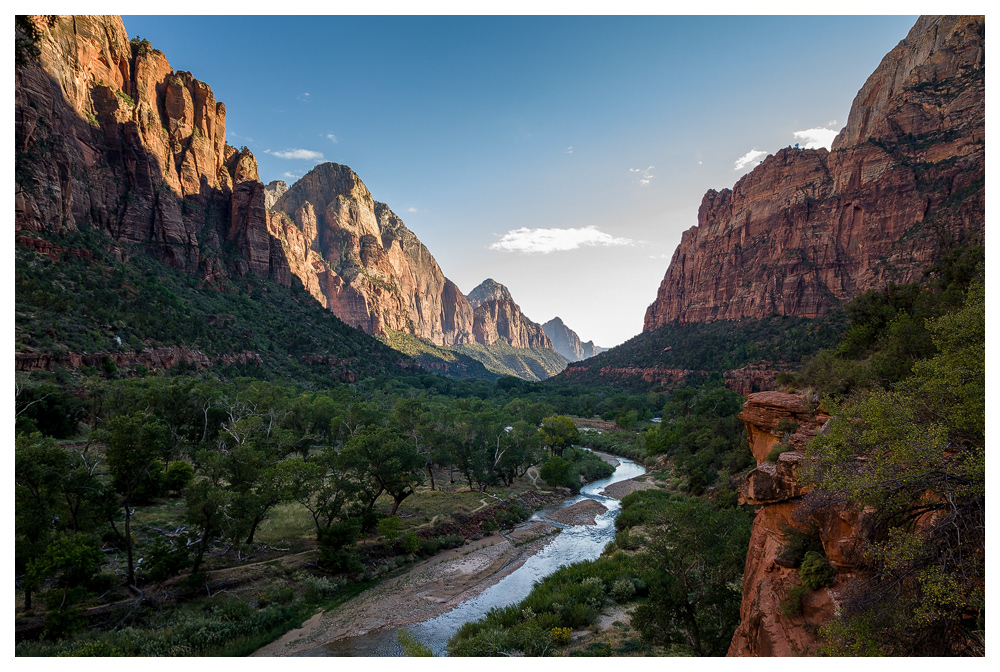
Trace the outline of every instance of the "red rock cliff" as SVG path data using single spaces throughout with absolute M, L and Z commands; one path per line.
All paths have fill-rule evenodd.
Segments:
M 231 148 L 225 144 L 226 106 L 215 100 L 211 88 L 186 72 L 175 72 L 162 53 L 145 42 L 131 43 L 118 16 L 29 17 L 37 30 L 37 58 L 29 58 L 15 68 L 15 229 L 19 232 L 75 230 L 81 223 L 90 223 L 123 243 L 145 243 L 156 256 L 177 268 L 209 278 L 225 273 L 271 275 L 280 281 L 288 278 L 280 246 L 268 236 L 262 187 L 257 180 L 257 165 L 252 153 Z M 225 241 L 235 241 L 243 257 L 223 265 L 218 252 Z
M 697 226 L 685 232 L 645 318 L 644 331 L 674 321 L 691 322 L 785 315 L 815 318 L 858 293 L 893 282 L 912 282 L 950 245 L 983 242 L 985 219 L 984 17 L 921 17 L 903 41 L 888 54 L 857 95 L 847 123 L 830 150 L 783 149 L 767 159 L 730 189 L 707 192 L 699 209 Z
M 805 444 L 820 432 L 828 417 L 816 408 L 816 404 L 799 396 L 777 392 L 750 393 L 740 417 L 745 423 L 750 446 L 758 465 L 746 478 L 741 488 L 739 503 L 760 506 L 755 517 L 744 571 L 741 621 L 728 650 L 729 656 L 788 656 L 815 653 L 819 645 L 818 627 L 833 618 L 838 606 L 838 595 L 852 576 L 852 558 L 860 543 L 862 529 L 865 523 L 863 513 L 840 505 L 806 500 L 809 489 L 800 479 Z M 788 613 L 783 607 L 790 590 L 800 584 L 797 570 L 782 558 L 788 529 L 804 529 L 815 525 L 827 557 L 837 574 L 832 587 L 805 593 L 800 613 Z M 773 461 L 767 461 L 768 454 L 780 442 L 792 448 Z

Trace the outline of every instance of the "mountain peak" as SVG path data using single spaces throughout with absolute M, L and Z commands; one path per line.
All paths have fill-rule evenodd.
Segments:
M 491 278 L 488 278 L 479 285 L 468 294 L 466 298 L 474 309 L 485 303 L 492 301 L 508 301 L 513 302 L 512 296 L 506 287 Z

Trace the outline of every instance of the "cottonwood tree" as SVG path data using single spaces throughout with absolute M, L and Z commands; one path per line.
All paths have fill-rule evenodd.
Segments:
M 425 458 L 398 432 L 392 429 L 369 427 L 347 441 L 342 452 L 345 459 L 350 460 L 359 470 L 358 475 L 363 488 L 367 483 L 368 510 L 373 507 L 375 502 L 382 493 L 386 493 L 394 500 L 389 516 L 394 515 L 403 501 L 415 492 L 415 488 L 424 480 L 420 470 L 425 465 Z
M 123 540 L 126 548 L 127 562 L 127 585 L 135 589 L 135 572 L 133 556 L 133 538 L 131 532 L 132 500 L 133 496 L 153 469 L 170 452 L 171 444 L 169 432 L 165 426 L 143 412 L 112 417 L 98 433 L 96 439 L 106 444 L 106 459 L 114 490 L 120 495 L 120 502 L 125 516 Z

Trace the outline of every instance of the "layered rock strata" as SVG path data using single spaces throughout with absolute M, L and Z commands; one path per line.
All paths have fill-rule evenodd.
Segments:
M 283 181 L 261 185 L 253 153 L 226 145 L 226 107 L 215 99 L 210 87 L 186 72 L 174 71 L 164 55 L 144 40 L 130 40 L 119 16 L 37 16 L 28 18 L 35 31 L 19 30 L 18 39 L 32 40 L 34 54 L 16 67 L 15 118 L 15 226 L 20 242 L 38 249 L 47 245 L 33 234 L 71 232 L 85 224 L 99 228 L 120 244 L 112 250 L 121 260 L 132 254 L 136 244 L 172 266 L 216 284 L 228 276 L 255 274 L 288 286 L 296 276 L 321 303 L 350 324 L 373 334 L 399 329 L 444 345 L 473 343 L 473 310 L 460 290 L 445 277 L 429 252 L 386 205 L 376 203 L 358 177 L 345 166 L 321 166 L 290 190 Z
M 685 232 L 643 323 L 646 331 L 674 321 L 681 323 L 779 315 L 815 317 L 866 290 L 919 279 L 922 272 L 952 246 L 983 243 L 985 223 L 984 17 L 920 17 L 905 39 L 885 57 L 855 98 L 847 124 L 834 141 L 831 151 L 786 148 L 768 157 L 731 189 L 707 191 L 698 212 L 698 225 Z
M 15 228 L 18 233 L 75 231 L 83 222 L 94 226 L 124 244 L 140 244 L 173 267 L 211 279 L 227 274 L 282 275 L 281 244 L 268 237 L 262 187 L 257 180 L 257 165 L 252 153 L 225 145 L 226 107 L 215 99 L 210 87 L 187 72 L 175 72 L 162 53 L 143 40 L 129 40 L 119 16 L 37 16 L 29 18 L 36 32 L 34 47 L 38 54 L 15 67 Z M 235 243 L 240 255 L 224 263 L 219 252 L 225 242 Z M 127 255 L 127 245 L 115 251 Z
M 800 396 L 775 392 L 751 393 L 739 417 L 745 422 L 748 440 L 758 466 L 749 473 L 741 487 L 739 503 L 758 506 L 744 570 L 741 621 L 728 650 L 729 656 L 788 656 L 815 653 L 819 646 L 818 627 L 832 619 L 838 607 L 840 593 L 851 578 L 865 523 L 864 513 L 837 503 L 809 500 L 810 488 L 801 480 L 805 445 L 821 431 L 828 418 L 813 402 Z M 802 597 L 800 611 L 784 608 L 790 591 L 801 584 L 797 570 L 783 556 L 789 530 L 816 529 L 827 558 L 836 572 L 836 580 L 831 587 L 809 592 Z M 766 458 L 779 443 L 791 449 L 771 461 Z

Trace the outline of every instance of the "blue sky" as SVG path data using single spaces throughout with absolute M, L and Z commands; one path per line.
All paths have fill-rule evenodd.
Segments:
M 705 190 L 729 188 L 767 154 L 794 143 L 827 142 L 844 124 L 854 95 L 880 61 L 907 33 L 916 16 L 809 17 L 600 17 L 124 16 L 127 33 L 151 40 L 176 70 L 187 70 L 210 86 L 227 108 L 227 142 L 252 149 L 259 162 L 261 179 L 293 182 L 319 162 L 332 161 L 354 168 L 378 201 L 386 202 L 428 247 L 444 271 L 466 294 L 488 276 L 508 286 L 527 317 L 541 323 L 558 315 L 584 339 L 609 347 L 636 335 L 683 231 L 697 223 L 697 210 Z

